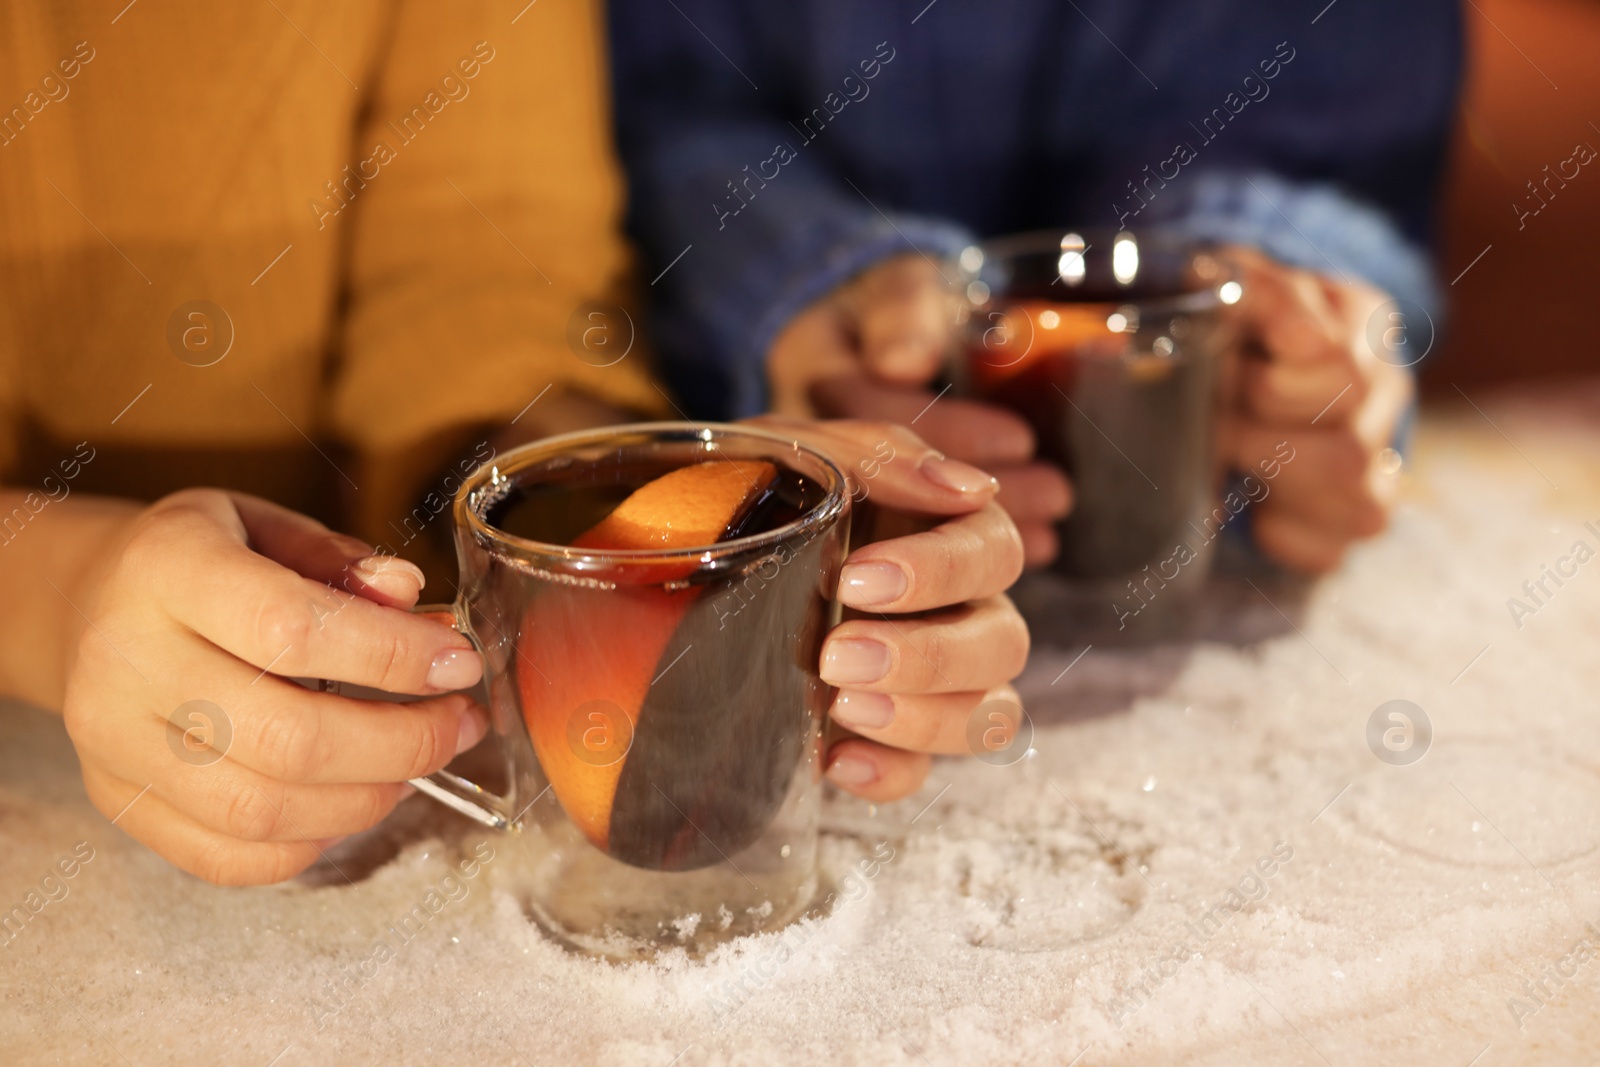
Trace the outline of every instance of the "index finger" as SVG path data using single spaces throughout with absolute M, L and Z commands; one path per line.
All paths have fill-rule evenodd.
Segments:
M 445 625 L 303 577 L 289 568 L 250 549 L 240 534 L 251 535 L 250 514 L 224 514 L 227 505 L 201 499 L 167 507 L 160 522 L 129 550 L 139 554 L 142 573 L 163 609 L 178 623 L 263 672 L 346 681 L 396 693 L 428 694 L 468 687 L 481 677 L 481 659 L 469 640 Z
M 1016 526 L 1000 506 L 992 502 L 976 513 L 956 517 L 930 530 L 867 545 L 850 555 L 840 573 L 839 602 L 851 607 L 898 613 L 923 611 L 995 596 L 1010 587 L 1020 575 L 1024 564 L 1023 544 Z
M 1033 430 L 1023 417 L 1005 408 L 973 400 L 934 393 L 925 389 L 884 384 L 860 375 L 826 377 L 812 384 L 809 394 L 816 409 L 826 417 L 885 420 L 914 427 L 931 446 L 976 465 L 1025 463 L 1033 458 L 1036 442 Z
M 957 515 L 978 511 L 993 499 L 1000 485 L 995 478 L 981 469 L 947 457 L 907 428 L 887 423 L 848 420 L 812 421 L 765 416 L 748 420 L 748 424 L 783 435 L 814 448 L 833 460 L 847 476 L 850 491 L 857 500 L 871 498 L 874 503 L 891 509 L 935 515 Z

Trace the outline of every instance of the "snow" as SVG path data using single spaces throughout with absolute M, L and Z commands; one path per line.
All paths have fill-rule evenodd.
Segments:
M 1219 578 L 1206 594 L 1206 640 L 1146 648 L 1040 648 L 1021 685 L 1036 729 L 1033 753 L 1012 767 L 942 760 L 920 796 L 879 810 L 838 795 L 825 808 L 824 866 L 843 904 L 777 934 L 731 943 L 703 961 L 676 956 L 624 967 L 571 954 L 540 935 L 503 886 L 515 867 L 513 844 L 414 798 L 377 832 L 345 845 L 309 877 L 283 887 L 223 891 L 179 874 L 125 837 L 87 804 L 60 721 L 29 709 L 0 708 L 0 907 L 41 905 L 14 937 L 0 931 L 0 1041 L 9 1062 L 246 1064 L 484 1062 L 519 1064 L 860 1064 L 1407 1063 L 1448 1065 L 1587 1062 L 1600 1041 L 1600 934 L 1600 787 L 1600 566 L 1581 569 L 1517 627 L 1506 601 L 1581 538 L 1599 548 L 1600 405 L 1576 397 L 1491 403 L 1428 417 L 1414 451 L 1410 487 L 1390 533 L 1319 585 Z M 1407 766 L 1379 760 L 1367 742 L 1368 718 L 1397 698 L 1422 707 L 1433 729 L 1427 754 Z

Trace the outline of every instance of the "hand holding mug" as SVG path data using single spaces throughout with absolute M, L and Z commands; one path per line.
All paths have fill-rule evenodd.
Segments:
M 920 255 L 907 255 L 880 262 L 795 316 L 774 341 L 767 361 L 773 411 L 782 416 L 813 415 L 911 425 L 935 450 L 993 473 L 998 481 L 997 501 L 1018 525 L 1028 566 L 1044 565 L 1057 549 L 1054 525 L 1071 508 L 1071 489 L 1060 469 L 1034 460 L 1035 437 L 1026 420 L 1003 407 L 938 395 L 928 386 L 943 368 L 958 330 L 960 303 L 942 269 Z
M 257 498 L 215 490 L 186 490 L 159 501 L 136 516 L 81 600 L 84 618 L 62 708 L 92 803 L 118 826 L 178 867 L 220 885 L 280 882 L 311 865 L 330 840 L 367 828 L 382 820 L 407 791 L 406 779 L 436 771 L 485 735 L 486 717 L 461 690 L 481 675 L 481 658 L 466 639 L 443 625 L 407 613 L 422 587 L 421 571 L 307 518 Z M 286 679 L 301 675 L 327 678 L 427 698 L 400 705 L 313 692 Z
M 1249 470 L 1284 440 L 1296 451 L 1254 516 L 1254 535 L 1261 550 L 1275 561 L 1298 570 L 1323 573 L 1337 566 L 1351 542 L 1374 536 L 1384 528 L 1398 492 L 1398 464 L 1385 455 L 1415 392 L 1410 371 L 1378 357 L 1368 339 L 1367 321 L 1390 298 L 1370 285 L 1283 266 L 1253 249 L 1232 249 L 1226 254 L 1240 272 L 1245 295 L 1236 310 L 1245 333 L 1246 349 L 1224 408 L 1220 431 L 1221 455 L 1239 469 Z
M 996 481 L 983 471 L 942 455 L 909 430 L 891 424 L 845 421 L 809 422 L 771 417 L 753 420 L 753 425 L 792 436 L 826 454 L 856 482 L 856 497 L 879 507 L 931 517 L 932 529 L 857 547 L 845 561 L 838 590 L 838 601 L 856 613 L 829 633 L 821 651 L 820 678 L 839 689 L 830 716 L 857 735 L 832 744 L 827 757 L 829 779 L 845 790 L 878 802 L 913 794 L 927 777 L 931 754 L 968 754 L 968 723 L 977 707 L 998 701 L 1019 708 L 1010 718 L 1020 722 L 1020 699 L 1009 683 L 1024 667 L 1029 647 L 1027 626 L 1004 592 L 1022 571 L 1023 545 L 1016 525 L 996 501 Z

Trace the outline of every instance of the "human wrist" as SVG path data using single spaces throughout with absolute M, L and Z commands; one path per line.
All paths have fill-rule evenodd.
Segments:
M 141 509 L 131 502 L 75 496 L 33 509 L 25 492 L 0 490 L 0 512 L 9 517 L 24 509 L 34 515 L 28 524 L 0 543 L 0 584 L 9 594 L 0 619 L 0 693 L 59 712 L 68 672 L 76 658 L 76 649 L 110 565 L 121 552 L 121 543 Z
M 70 532 L 45 564 L 48 573 L 59 574 L 60 595 L 53 598 L 56 609 L 53 647 L 41 650 L 53 668 L 49 673 L 63 692 L 77 661 L 83 638 L 100 606 L 108 580 L 117 567 L 148 506 L 125 500 L 103 498 L 74 501 Z M 47 706 L 59 713 L 59 697 Z

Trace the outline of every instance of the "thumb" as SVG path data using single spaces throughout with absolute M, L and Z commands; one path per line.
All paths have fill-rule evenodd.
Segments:
M 256 497 L 231 493 L 235 508 L 243 523 L 250 549 L 308 578 L 386 606 L 408 610 L 417 602 L 424 584 L 423 572 L 415 564 L 392 555 L 380 554 L 360 539 L 334 531 L 315 520 Z
M 947 284 L 936 265 L 920 256 L 899 257 L 874 267 L 859 279 L 852 295 L 860 352 L 868 372 L 884 382 L 923 385 L 938 375 L 955 329 L 955 303 Z
M 1343 344 L 1345 329 L 1338 311 L 1329 297 L 1329 287 L 1314 273 L 1281 265 L 1253 250 L 1241 249 L 1229 253 L 1244 288 L 1244 296 L 1233 313 L 1257 343 L 1269 362 L 1297 369 L 1312 366 L 1349 364 L 1348 344 Z

